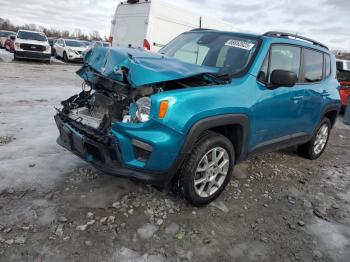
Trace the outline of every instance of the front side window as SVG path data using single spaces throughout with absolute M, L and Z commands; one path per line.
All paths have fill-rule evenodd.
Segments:
M 283 70 L 295 72 L 298 78 L 299 77 L 300 65 L 301 53 L 301 49 L 300 47 L 285 45 L 272 45 L 271 49 L 265 59 L 259 74 L 258 80 L 264 83 L 270 83 L 270 79 L 271 75 L 274 70 Z
M 257 47 L 258 42 L 257 39 L 233 34 L 218 32 L 191 32 L 180 35 L 159 51 L 162 54 L 179 59 L 184 62 L 211 67 L 215 67 L 220 69 L 220 73 L 236 74 L 242 71 L 247 67 L 253 56 Z
M 309 83 L 318 82 L 322 80 L 323 76 L 323 53 L 308 49 L 304 49 L 304 73 L 303 82 L 305 83 Z
M 46 43 L 47 39 L 46 36 L 44 34 L 38 33 L 33 32 L 19 31 L 17 37 L 18 38 L 28 40 L 45 41 Z

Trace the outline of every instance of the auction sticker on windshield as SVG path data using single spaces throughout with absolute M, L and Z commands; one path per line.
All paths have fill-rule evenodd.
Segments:
M 251 50 L 254 46 L 255 44 L 250 42 L 241 40 L 237 40 L 231 39 L 232 40 L 228 40 L 225 44 L 225 46 L 229 46 L 243 49 L 247 50 Z

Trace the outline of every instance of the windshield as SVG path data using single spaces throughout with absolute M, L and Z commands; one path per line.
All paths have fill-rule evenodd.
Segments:
M 180 60 L 188 63 L 220 68 L 220 73 L 227 74 L 225 73 L 234 74 L 239 73 L 245 69 L 249 63 L 257 47 L 257 39 L 243 36 L 238 36 L 230 33 L 214 32 L 191 32 L 180 35 L 159 51 L 162 54 L 179 59 Z
M 85 43 L 81 41 L 73 40 L 65 40 L 66 46 L 73 47 L 86 47 Z
M 0 32 L 0 37 L 7 37 L 15 33 L 13 32 Z
M 46 41 L 47 41 L 47 39 L 45 35 L 41 33 L 29 32 L 23 31 L 19 31 L 17 37 L 17 38 L 29 40 Z

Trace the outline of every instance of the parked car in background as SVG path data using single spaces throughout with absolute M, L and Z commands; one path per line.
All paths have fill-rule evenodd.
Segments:
M 17 32 L 2 30 L 0 30 L 0 48 L 5 48 L 5 42 L 8 38 L 11 35 L 15 35 L 16 33 Z
M 83 40 L 82 40 L 86 46 L 90 46 L 91 45 L 91 41 Z
M 56 38 L 48 38 L 48 41 L 51 47 L 51 56 L 54 56 L 54 52 L 55 48 L 54 50 L 54 44 L 56 40 Z
M 337 70 L 345 70 L 350 71 L 350 60 L 338 59 L 336 61 Z
M 337 76 L 338 80 L 340 83 L 339 91 L 341 99 L 342 108 L 342 112 L 345 112 L 346 107 L 350 105 L 347 105 L 348 98 L 350 95 L 350 71 L 344 70 L 339 70 L 338 68 L 338 72 Z
M 74 61 L 77 62 L 82 62 L 83 58 L 82 53 L 89 47 L 87 47 L 85 42 L 80 40 L 70 39 L 66 39 L 60 38 L 62 39 L 57 39 L 54 45 L 55 53 L 55 57 L 58 58 L 62 58 L 64 62 Z
M 97 41 L 92 41 L 90 45 L 89 45 L 87 50 L 84 52 L 86 52 L 91 49 L 93 48 L 100 47 L 110 47 L 110 43 L 109 42 Z
M 46 61 L 44 62 L 50 63 L 51 55 L 51 48 L 47 38 L 45 34 L 41 32 L 25 30 L 19 30 L 16 36 L 14 47 L 14 60 L 23 59 L 28 59 Z
M 92 41 L 90 46 L 91 48 L 100 47 L 110 47 L 110 43 L 109 42 L 101 41 Z
M 5 42 L 4 46 L 7 51 L 13 53 L 14 51 L 14 45 L 16 37 L 16 35 L 10 35 Z
M 84 57 L 84 65 L 77 73 L 89 87 L 61 103 L 63 107 L 54 118 L 60 133 L 58 143 L 97 168 L 109 174 L 143 180 L 161 187 L 169 188 L 175 186 L 193 206 L 207 204 L 219 196 L 229 182 L 235 165 L 249 156 L 298 145 L 298 154 L 309 159 L 315 159 L 321 156 L 325 149 L 340 108 L 339 83 L 336 79 L 335 57 L 327 47 L 317 41 L 296 35 L 279 32 L 268 32 L 262 35 L 206 30 L 195 30 L 181 34 L 157 53 L 127 48 L 93 48 Z
M 159 0 L 127 0 L 119 3 L 117 7 L 112 21 L 109 41 L 113 47 L 126 47 L 139 48 L 156 52 L 171 40 L 182 33 L 197 28 L 207 28 L 228 31 L 233 31 L 234 29 L 232 24 L 218 19 L 214 17 L 204 16 L 190 12 L 187 10 Z

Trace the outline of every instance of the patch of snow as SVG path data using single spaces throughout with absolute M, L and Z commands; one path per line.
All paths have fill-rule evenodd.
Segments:
M 54 105 L 59 107 L 61 101 L 80 91 L 81 81 L 75 74 L 76 67 L 39 64 L 0 63 L 0 71 L 5 73 L 0 75 L 0 136 L 10 136 L 16 138 L 7 144 L 0 145 L 0 191 L 9 187 L 18 188 L 25 186 L 27 188 L 40 186 L 45 187 L 53 185 L 63 174 L 71 171 L 83 163 L 79 158 L 57 145 L 56 140 L 58 133 L 53 117 L 55 113 Z

